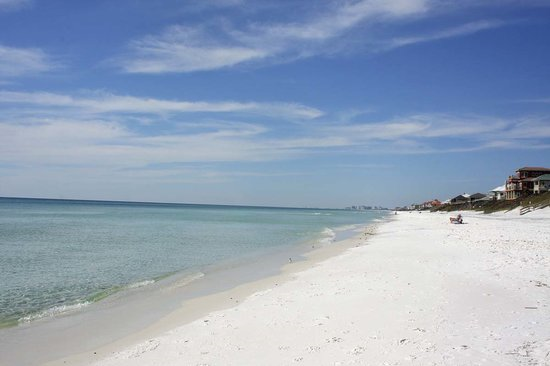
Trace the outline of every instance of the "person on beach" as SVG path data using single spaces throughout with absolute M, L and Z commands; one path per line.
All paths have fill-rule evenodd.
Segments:
M 463 219 L 461 214 L 458 214 L 456 218 L 452 217 L 450 217 L 450 223 L 457 224 L 463 224 Z

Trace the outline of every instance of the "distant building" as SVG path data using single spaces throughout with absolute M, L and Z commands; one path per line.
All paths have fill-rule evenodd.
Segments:
M 374 206 L 358 205 L 354 205 L 344 208 L 347 210 L 363 211 L 372 210 L 386 210 L 388 209 L 381 206 Z
M 441 202 L 438 199 L 434 199 L 434 200 L 427 201 L 419 205 L 417 209 L 428 209 L 441 206 Z
M 477 193 L 470 195 L 469 200 L 470 202 L 474 202 L 485 199 L 486 195 L 481 193 Z
M 469 202 L 470 195 L 466 193 L 464 193 L 462 194 L 457 196 L 450 199 L 450 203 L 453 204 L 460 204 Z
M 524 167 L 516 170 L 516 175 L 508 177 L 505 186 L 506 190 L 505 195 L 506 200 L 512 200 L 527 196 L 535 193 L 535 182 L 537 182 L 537 191 L 540 192 L 541 181 L 535 179 L 541 176 L 550 174 L 550 169 L 542 167 Z M 546 187 L 545 182 L 543 187 Z
M 523 187 L 522 184 L 521 180 L 516 176 L 509 176 L 507 180 L 506 179 L 505 189 L 506 187 L 505 194 L 505 199 L 508 200 L 513 200 L 518 198 L 522 196 Z
M 525 167 L 518 169 L 516 172 L 519 178 L 522 179 L 535 178 L 542 175 L 546 174 L 550 174 L 550 168 L 540 167 Z
M 450 203 L 453 204 L 460 204 L 476 202 L 477 201 L 486 199 L 486 195 L 481 193 L 477 193 L 471 194 L 464 193 L 462 194 L 457 196 L 450 199 Z

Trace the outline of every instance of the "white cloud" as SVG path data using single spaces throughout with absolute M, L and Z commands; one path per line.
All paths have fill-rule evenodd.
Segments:
M 471 22 L 447 29 L 434 32 L 434 33 L 417 36 L 411 36 L 394 38 L 388 41 L 386 45 L 382 47 L 385 50 L 396 48 L 419 43 L 423 43 L 433 41 L 449 38 L 458 37 L 476 33 L 481 31 L 500 27 L 509 23 L 498 20 L 480 20 L 482 21 Z
M 254 138 L 266 130 L 258 126 L 242 124 L 226 125 L 210 132 L 173 133 L 169 135 L 158 134 L 152 135 L 140 135 L 117 123 L 99 120 L 60 120 L 50 121 L 44 120 L 31 123 L 0 123 L 0 162 L 10 162 L 14 164 L 100 166 L 118 168 L 172 162 L 239 161 L 258 161 L 275 158 L 275 152 L 264 149 L 261 142 Z
M 293 59 L 327 52 L 325 48 L 326 42 L 336 39 L 360 24 L 370 21 L 375 22 L 390 22 L 400 19 L 421 15 L 429 10 L 428 0 L 364 0 L 340 3 L 332 3 L 322 14 L 306 16 L 304 20 L 289 22 L 266 24 L 251 23 L 242 28 L 235 28 L 224 24 L 213 27 L 200 26 L 194 27 L 172 26 L 160 35 L 147 37 L 130 43 L 130 52 L 114 61 L 126 72 L 139 73 L 187 72 L 218 69 L 248 62 L 269 61 L 275 58 Z
M 333 157 L 340 153 L 362 155 L 386 153 L 395 154 L 419 153 L 424 154 L 461 152 L 494 149 L 547 149 L 550 136 L 550 124 L 547 118 L 504 119 L 485 116 L 456 116 L 440 114 L 425 114 L 367 123 L 334 124 L 327 120 L 322 123 L 297 125 L 297 131 L 290 136 L 278 130 L 278 125 L 267 127 L 252 123 L 221 121 L 207 125 L 201 124 L 187 124 L 185 128 L 166 126 L 159 129 L 143 131 L 131 124 L 104 116 L 93 118 L 83 116 L 79 119 L 58 117 L 45 119 L 41 114 L 30 118 L 0 120 L 0 164 L 43 167 L 60 166 L 70 170 L 76 167 L 100 167 L 105 170 L 117 171 L 159 165 L 163 166 L 162 171 L 177 173 L 181 171 L 181 163 L 230 162 L 258 162 L 286 160 L 319 154 L 329 154 Z
M 499 20 L 477 20 L 446 29 L 433 31 L 418 35 L 394 36 L 405 31 L 400 26 L 417 20 L 436 16 L 476 5 L 472 3 L 451 4 L 445 1 L 427 0 L 356 0 L 352 1 L 333 1 L 312 6 L 299 8 L 285 20 L 277 22 L 251 21 L 237 26 L 225 20 L 193 26 L 171 26 L 158 35 L 150 35 L 130 43 L 128 52 L 112 61 L 121 69 L 130 73 L 159 73 L 204 71 L 231 67 L 242 64 L 251 64 L 285 62 L 322 54 L 331 55 L 350 48 L 376 52 L 385 51 L 413 44 L 469 35 L 509 24 Z
M 294 23 L 252 26 L 250 33 L 240 35 L 240 39 L 259 45 L 267 39 L 274 43 L 287 43 L 295 41 L 324 41 L 339 36 L 361 23 L 376 18 L 378 22 L 382 18 L 392 20 L 421 14 L 428 10 L 428 0 L 407 0 L 373 1 L 368 0 L 338 4 L 323 15 L 301 23 Z
M 23 76 L 50 71 L 58 67 L 58 65 L 42 50 L 35 48 L 14 48 L 0 45 L 0 78 Z
M 550 118 L 525 117 L 519 119 L 512 124 L 509 129 L 501 131 L 497 137 L 509 139 L 532 139 L 537 138 L 541 139 L 546 138 L 550 138 Z
M 150 36 L 131 44 L 132 54 L 121 61 L 125 72 L 137 73 L 189 72 L 203 70 L 210 70 L 234 65 L 248 61 L 266 57 L 268 53 L 264 50 L 236 45 L 227 45 L 222 42 L 208 40 L 196 29 L 175 26 L 170 28 L 163 34 L 157 37 Z
M 13 10 L 30 4 L 32 0 L 0 0 L 0 11 L 5 10 Z
M 345 139 L 357 143 L 364 141 L 377 140 L 395 141 L 401 139 L 432 139 L 448 137 L 474 137 L 487 134 L 504 129 L 510 125 L 510 122 L 504 121 L 496 118 L 484 117 L 466 117 L 452 116 L 441 114 L 428 114 L 424 115 L 414 115 L 381 122 L 369 123 L 359 123 L 326 127 L 326 132 L 334 136 L 340 136 Z
M 486 150 L 498 148 L 505 149 L 545 148 L 548 144 L 545 140 L 550 138 L 550 121 L 546 118 L 534 118 L 506 119 L 487 116 L 457 116 L 441 114 L 425 114 L 398 118 L 380 122 L 358 123 L 339 125 L 328 125 L 318 130 L 319 138 L 312 138 L 309 148 L 324 149 L 340 148 L 368 154 L 373 153 L 391 153 L 395 154 L 418 153 L 445 153 Z M 323 136 L 329 137 L 325 143 Z
M 255 114 L 294 119 L 312 119 L 322 116 L 323 112 L 315 108 L 302 105 L 298 103 L 283 103 L 275 102 L 267 103 L 227 101 L 219 102 L 163 100 L 159 99 L 116 95 L 103 92 L 92 92 L 83 97 L 75 97 L 68 95 L 43 92 L 22 92 L 0 91 L 0 103 L 24 104 L 29 106 L 72 108 L 87 113 L 122 113 L 145 114 L 182 113 L 202 112 L 221 113 L 242 113 Z
M 536 99 L 526 99 L 518 100 L 515 102 L 522 103 L 535 103 L 550 104 L 550 98 L 540 98 Z

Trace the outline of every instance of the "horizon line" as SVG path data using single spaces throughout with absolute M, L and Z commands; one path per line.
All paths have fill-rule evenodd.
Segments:
M 72 201 L 91 202 L 104 203 L 127 204 L 138 204 L 161 205 L 170 205 L 193 206 L 213 206 L 230 207 L 253 208 L 291 209 L 328 210 L 345 210 L 345 207 L 341 208 L 302 207 L 280 206 L 265 206 L 257 205 L 235 204 L 226 204 L 204 203 L 167 202 L 153 201 L 140 201 L 118 200 L 96 199 L 63 198 L 28 197 L 0 196 L 0 199 L 9 199 L 32 200 L 59 201 Z

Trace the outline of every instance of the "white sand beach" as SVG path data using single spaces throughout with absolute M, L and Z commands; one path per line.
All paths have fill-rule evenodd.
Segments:
M 375 235 L 365 234 L 349 240 L 346 252 L 323 260 L 289 263 L 282 275 L 258 283 L 254 293 L 244 298 L 238 297 L 248 292 L 238 288 L 212 297 L 218 309 L 191 321 L 184 315 L 190 305 L 185 303 L 181 310 L 134 337 L 77 357 L 64 359 L 52 364 L 92 364 L 97 366 L 148 365 L 420 365 L 550 365 L 550 208 L 521 216 L 517 211 L 487 215 L 463 212 L 465 225 L 449 225 L 448 214 L 426 213 L 400 213 L 378 227 Z

